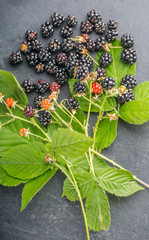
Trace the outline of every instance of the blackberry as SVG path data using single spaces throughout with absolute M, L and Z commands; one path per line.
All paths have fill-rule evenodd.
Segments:
M 40 80 L 42 79 L 38 80 L 35 84 L 35 91 L 40 93 L 44 93 L 49 87 L 49 82 L 45 80 Z
M 76 112 L 77 109 L 78 111 L 79 105 L 79 104 L 77 100 L 78 99 L 73 98 L 75 97 L 70 97 L 69 99 L 68 97 L 66 104 L 65 105 L 68 110 L 74 113 Z
M 42 23 L 40 30 L 43 38 L 46 38 L 53 35 L 54 31 L 53 26 L 50 22 L 46 21 L 43 25 Z
M 58 84 L 62 85 L 66 82 L 68 81 L 68 75 L 65 69 L 66 68 L 59 68 L 61 69 L 57 69 L 59 70 L 57 71 L 55 76 L 55 80 Z
M 69 52 L 73 50 L 75 45 L 74 46 L 74 42 L 69 38 L 67 38 L 63 40 L 61 44 L 61 47 L 64 52 Z
M 102 92 L 102 87 L 101 86 L 98 82 L 94 82 L 92 85 L 92 90 L 94 94 L 98 94 L 98 95 L 102 94 L 103 90 Z
M 110 29 L 116 29 L 117 27 L 117 21 L 111 20 L 109 20 L 108 24 L 107 22 L 108 29 L 112 30 Z
M 104 34 L 105 32 L 105 24 L 102 22 L 97 22 L 94 27 L 96 33 L 100 34 Z
M 37 109 L 40 109 L 41 108 L 41 104 L 44 98 L 45 97 L 38 95 L 40 96 L 36 96 L 34 99 L 34 104 Z
M 52 82 L 51 84 L 50 82 L 50 87 L 49 88 L 50 92 L 58 92 L 61 86 L 61 85 L 56 82 Z
M 130 75 L 128 74 L 124 77 L 126 78 L 122 78 L 121 85 L 125 86 L 127 89 L 131 89 L 135 87 L 136 85 L 136 81 L 135 77 L 132 76 L 134 75 Z
M 86 84 L 81 82 L 82 81 L 77 81 L 75 82 L 73 88 L 74 86 L 73 90 L 74 92 L 80 94 L 85 93 L 86 89 Z
M 57 55 L 56 58 L 56 63 L 59 65 L 65 65 L 65 64 L 67 61 L 67 55 L 65 53 L 61 53 Z
M 31 106 L 26 106 L 26 108 L 24 110 L 24 116 L 28 118 L 32 118 L 35 114 L 35 109 Z
M 106 43 L 106 41 L 105 36 L 101 36 L 97 38 L 96 41 L 96 49 L 100 51 L 103 51 L 105 47 Z
M 84 54 L 83 52 L 87 51 L 86 46 L 83 44 L 77 44 L 75 48 L 76 52 L 81 55 Z
M 86 78 L 89 71 L 88 67 L 84 66 L 79 66 L 73 69 L 73 77 L 77 79 L 82 81 L 83 80 Z
M 30 64 L 28 65 L 35 66 L 38 62 L 38 54 L 36 53 L 30 52 L 32 53 L 30 53 L 26 56 L 27 62 Z
M 93 25 L 88 21 L 82 21 L 81 24 L 80 29 L 82 33 L 88 33 L 92 32 L 93 28 Z
M 36 51 L 40 51 L 43 47 L 42 43 L 37 39 L 36 39 L 32 41 L 31 40 L 31 45 L 32 49 Z
M 56 52 L 60 50 L 61 46 L 61 44 L 59 40 L 57 39 L 51 39 L 48 46 L 50 51 L 52 52 Z
M 101 67 L 102 68 L 98 67 L 96 69 L 97 74 L 97 78 L 107 77 L 106 76 L 106 69 Z
M 30 42 L 24 41 L 23 41 L 20 47 L 21 52 L 25 53 L 24 54 L 28 53 L 31 49 L 31 45 Z
M 37 32 L 30 30 L 28 30 L 25 35 L 26 36 L 26 40 L 29 41 L 31 41 L 37 39 Z
M 34 88 L 34 84 L 31 80 L 25 79 L 22 84 L 22 87 L 25 93 L 29 93 L 33 92 L 35 87 Z
M 95 10 L 91 10 L 91 11 L 87 13 L 87 17 L 89 21 L 93 24 L 95 24 L 97 22 L 101 21 L 102 19 L 101 15 Z
M 115 85 L 115 80 L 111 77 L 106 77 L 108 78 L 104 78 L 102 81 L 101 86 L 106 90 L 112 89 L 116 84 Z
M 47 127 L 50 122 L 51 122 L 51 116 L 49 112 L 45 111 L 43 111 L 39 116 L 39 120 L 42 125 L 46 127 Z
M 88 51 L 92 52 L 95 51 L 96 47 L 96 42 L 95 41 L 90 39 L 87 43 L 86 46 Z
M 44 72 L 45 68 L 45 64 L 41 63 L 38 63 L 35 68 L 37 73 L 41 73 Z
M 67 25 L 63 27 L 62 27 L 60 31 L 61 36 L 64 38 L 66 38 L 70 37 L 73 33 L 73 28 L 72 28 Z
M 135 98 L 135 97 L 132 91 L 133 90 L 129 90 L 129 91 L 124 93 L 118 97 L 117 101 L 119 101 L 117 102 L 121 104 L 121 105 L 127 102 L 129 102 L 136 99 Z
M 76 17 L 72 15 L 68 15 L 67 20 L 66 18 L 66 22 L 69 27 L 73 27 L 76 26 L 77 22 L 77 18 Z
M 90 38 L 90 36 L 88 34 L 84 33 L 82 33 L 80 37 L 81 39 L 81 43 L 82 43 L 86 44 Z
M 106 67 L 110 65 L 113 60 L 111 54 L 107 52 L 106 52 L 102 54 L 99 60 L 99 63 L 101 67 Z
M 136 51 L 135 49 L 124 49 L 121 54 L 121 60 L 124 62 L 129 64 L 130 65 L 131 65 L 136 62 L 137 58 Z
M 44 48 L 39 51 L 38 56 L 39 60 L 43 63 L 49 62 L 50 61 L 52 57 L 51 58 L 51 53 L 49 52 L 49 48 L 47 47 L 48 48 Z
M 112 29 L 111 30 L 107 30 L 105 34 L 106 39 L 108 43 L 115 41 L 118 34 L 118 32 L 116 30 Z
M 20 51 L 14 51 L 14 53 L 13 51 L 9 57 L 9 62 L 14 65 L 17 64 L 19 64 L 23 62 L 23 58 Z
M 80 62 L 79 65 L 83 65 L 89 68 L 89 69 L 93 67 L 93 61 L 90 57 L 86 55 L 82 55 L 80 58 Z
M 52 22 L 53 26 L 58 27 L 63 23 L 65 19 L 63 15 L 59 13 L 54 13 L 51 17 Z
M 77 55 L 73 53 L 69 55 L 66 64 L 65 62 L 65 67 L 68 72 L 70 77 L 74 77 L 72 75 L 72 71 L 71 70 L 78 66 L 79 66 L 80 62 Z
M 55 74 L 58 70 L 58 66 L 56 64 L 55 60 L 51 60 L 45 67 L 45 68 L 47 72 L 47 73 L 51 74 Z
M 128 33 L 124 34 L 121 38 L 121 42 L 124 48 L 129 48 L 133 46 L 134 45 L 134 41 L 133 36 Z

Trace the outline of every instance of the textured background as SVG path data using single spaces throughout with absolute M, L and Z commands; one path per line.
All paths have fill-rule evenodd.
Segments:
M 136 77 L 138 82 L 148 81 L 149 71 L 149 55 L 148 51 L 149 47 L 149 13 L 149 0 L 90 0 L 53 0 L 4 0 L 0 0 L 0 68 L 14 73 L 20 83 L 26 78 L 30 78 L 36 81 L 42 76 L 46 79 L 54 80 L 46 74 L 38 75 L 25 63 L 17 67 L 11 66 L 8 61 L 8 57 L 13 50 L 17 50 L 24 37 L 24 34 L 27 29 L 32 29 L 39 32 L 40 25 L 49 19 L 50 15 L 55 11 L 60 12 L 66 16 L 71 13 L 76 15 L 80 21 L 86 18 L 86 13 L 92 9 L 97 9 L 103 17 L 103 21 L 107 22 L 110 19 L 118 20 L 119 25 L 119 36 L 126 32 L 131 32 L 135 39 L 135 46 L 138 56 Z M 0 239 L 3 240 L 63 240 L 85 240 L 86 236 L 83 219 L 80 207 L 78 203 L 71 203 L 64 198 L 61 198 L 64 177 L 59 171 L 53 178 L 36 196 L 22 213 L 19 212 L 20 208 L 22 186 L 14 188 L 9 188 L 0 187 Z M 110 229 L 106 232 L 103 231 L 95 233 L 91 231 L 91 240 L 149 240 L 149 234 L 148 228 L 149 222 L 149 191 L 145 190 L 137 193 L 131 197 L 119 199 L 109 194 L 111 210 L 111 224 Z M 149 176 L 148 172 L 149 166 L 149 123 L 139 126 L 131 126 L 122 121 L 119 121 L 118 134 L 117 138 L 110 148 L 105 151 L 106 155 L 117 160 L 116 161 L 131 171 L 143 180 L 149 183 Z M 68 96 L 68 86 L 62 87 L 61 99 Z M 96 116 L 93 116 L 91 123 L 95 122 Z M 43 40 L 45 46 L 49 40 Z M 56 31 L 54 36 L 58 37 L 58 31 Z M 74 29 L 78 34 L 78 27 Z

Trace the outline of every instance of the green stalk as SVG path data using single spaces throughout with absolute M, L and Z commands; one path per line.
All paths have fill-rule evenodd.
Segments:
M 59 115 L 55 110 L 54 114 L 60 119 L 63 124 L 67 126 L 71 131 L 73 129 L 68 125 L 69 124 L 65 122 Z

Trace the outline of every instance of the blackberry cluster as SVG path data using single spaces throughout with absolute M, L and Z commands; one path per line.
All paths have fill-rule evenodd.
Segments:
M 51 17 L 51 19 L 53 26 L 57 27 L 61 26 L 65 19 L 63 15 L 59 13 L 54 13 Z
M 34 83 L 30 80 L 27 79 L 23 81 L 22 86 L 23 89 L 25 93 L 29 93 L 33 92 L 35 88 Z
M 86 55 L 84 55 L 80 56 L 80 58 L 79 65 L 83 65 L 89 68 L 89 69 L 93 67 L 93 61 L 90 57 Z
M 75 82 L 73 88 L 74 86 L 73 90 L 74 92 L 80 94 L 85 93 L 86 89 L 86 84 L 80 81 L 77 81 Z
M 37 39 L 37 32 L 30 30 L 28 30 L 25 35 L 26 36 L 26 40 L 29 41 L 31 41 Z
M 39 57 L 40 62 L 44 63 L 49 62 L 52 58 L 51 54 L 48 47 L 46 48 L 44 48 L 40 50 L 38 54 L 38 59 Z
M 101 67 L 106 67 L 110 65 L 113 60 L 111 54 L 107 52 L 106 52 L 102 54 L 99 60 L 99 63 Z
M 128 33 L 124 34 L 121 38 L 121 42 L 124 48 L 129 48 L 133 46 L 134 44 L 134 40 L 132 36 Z
M 54 31 L 53 26 L 50 22 L 46 21 L 43 25 L 42 23 L 40 30 L 43 38 L 46 38 L 53 35 Z
M 68 75 L 65 68 L 59 68 L 55 75 L 55 80 L 58 84 L 62 85 L 68 81 Z
M 97 79 L 100 78 L 106 77 L 106 69 L 104 68 L 97 67 L 96 69 L 97 75 Z
M 115 85 L 115 80 L 111 77 L 106 77 L 108 78 L 104 78 L 102 81 L 101 85 L 105 90 L 109 90 L 113 88 L 116 84 Z
M 105 34 L 106 40 L 109 44 L 110 43 L 116 40 L 116 38 L 118 34 L 118 32 L 114 29 L 110 29 L 112 30 L 107 30 Z
M 63 51 L 67 53 L 68 52 L 72 51 L 73 50 L 75 45 L 74 46 L 74 42 L 69 38 L 67 38 L 63 40 L 61 44 L 61 47 Z
M 89 71 L 88 67 L 84 66 L 79 66 L 73 69 L 73 77 L 77 79 L 82 81 L 83 80 L 88 76 L 86 75 L 90 72 Z
M 96 50 L 103 51 L 105 47 L 106 43 L 106 41 L 105 36 L 101 36 L 97 38 L 96 41 Z
M 31 106 L 26 106 L 26 108 L 24 110 L 24 116 L 28 118 L 32 118 L 35 114 L 35 109 Z
M 67 38 L 71 36 L 73 33 L 73 28 L 72 28 L 67 25 L 66 26 L 61 28 L 60 33 L 63 38 Z
M 41 108 L 41 104 L 44 98 L 45 97 L 39 95 L 35 97 L 34 100 L 34 104 L 37 109 L 40 109 Z
M 16 51 L 12 52 L 12 53 L 9 57 L 9 59 L 10 63 L 16 65 L 14 64 L 19 64 L 23 62 L 23 58 L 20 51 L 14 52 Z
M 65 105 L 68 110 L 72 112 L 76 112 L 74 111 L 78 110 L 79 106 L 79 104 L 77 100 L 78 99 L 73 98 L 75 97 L 71 97 L 67 99 L 66 105 Z
M 94 27 L 96 33 L 100 34 L 104 34 L 105 32 L 105 24 L 102 22 L 97 22 Z
M 135 98 L 135 97 L 132 91 L 133 90 L 129 90 L 129 91 L 124 93 L 118 97 L 118 103 L 120 103 L 122 105 L 127 102 L 129 102 L 136 99 Z
M 59 40 L 57 39 L 51 39 L 48 46 L 50 51 L 52 52 L 56 52 L 60 50 L 61 46 L 61 44 Z
M 47 127 L 50 122 L 51 122 L 51 116 L 49 112 L 45 111 L 43 111 L 39 116 L 39 120 L 42 125 L 46 127 Z
M 93 28 L 93 25 L 88 21 L 82 21 L 81 24 L 80 29 L 82 33 L 88 33 L 92 32 Z
M 134 75 L 130 75 L 128 74 L 124 77 L 126 78 L 122 78 L 121 85 L 125 86 L 127 89 L 133 89 L 136 85 L 136 81 L 135 77 L 132 76 Z
M 83 44 L 80 44 L 76 45 L 75 49 L 78 54 L 82 55 L 83 53 L 83 51 L 87 50 L 85 45 Z
M 87 50 L 91 52 L 94 52 L 96 48 L 96 42 L 93 40 L 89 39 L 86 45 Z
M 57 55 L 56 58 L 56 63 L 59 65 L 65 65 L 65 64 L 67 61 L 67 55 L 65 53 L 61 53 Z
M 41 73 L 45 71 L 45 64 L 41 63 L 38 63 L 35 67 L 37 73 Z
M 46 91 L 49 87 L 49 82 L 45 80 L 39 79 L 41 80 L 38 80 L 35 84 L 35 90 L 38 94 L 38 92 L 43 94 L 45 91 L 46 93 Z
M 87 13 L 87 17 L 89 21 L 93 24 L 94 24 L 101 21 L 102 19 L 101 15 L 95 10 L 91 10 L 91 11 Z
M 58 66 L 56 65 L 56 61 L 55 60 L 51 60 L 46 66 L 45 68 L 47 72 L 47 73 L 51 74 L 55 74 L 58 70 Z
M 124 62 L 129 64 L 130 65 L 131 65 L 136 62 L 137 58 L 136 54 L 136 50 L 134 49 L 124 49 L 121 54 L 121 60 Z
M 78 22 L 76 17 L 72 15 L 68 15 L 67 20 L 66 18 L 66 22 L 69 27 L 73 27 L 76 26 L 77 22 Z
M 36 39 L 32 41 L 31 42 L 31 48 L 36 51 L 40 51 L 43 47 L 42 43 L 37 39 Z
M 26 57 L 27 61 L 30 66 L 34 66 L 37 65 L 38 61 L 39 63 L 38 54 L 36 53 L 33 52 L 29 53 Z
M 108 29 L 116 29 L 117 27 L 117 21 L 111 20 L 109 20 L 109 22 L 107 24 Z

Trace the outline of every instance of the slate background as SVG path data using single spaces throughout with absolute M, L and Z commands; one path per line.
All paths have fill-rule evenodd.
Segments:
M 91 1 L 87 0 L 57 0 L 53 1 L 49 0 L 27 0 L 23 1 L 19 0 L 0 0 L 0 69 L 4 69 L 13 73 L 20 83 L 26 78 L 30 78 L 36 81 L 42 76 L 43 78 L 53 80 L 52 78 L 45 74 L 37 75 L 32 68 L 28 67 L 27 62 L 17 67 L 11 66 L 8 61 L 8 57 L 12 51 L 17 49 L 24 38 L 24 34 L 27 29 L 31 29 L 39 31 L 40 25 L 49 19 L 50 15 L 55 11 L 60 12 L 66 16 L 71 13 L 76 15 L 80 21 L 86 18 L 86 13 L 92 9 L 97 9 L 102 15 L 105 22 L 111 19 L 117 20 L 119 24 L 119 36 L 126 32 L 131 32 L 135 39 L 135 47 L 138 55 L 136 76 L 138 83 L 149 80 L 149 39 L 149 13 L 149 0 L 95 0 Z M 83 219 L 79 203 L 71 203 L 65 198 L 61 198 L 64 177 L 59 171 L 53 178 L 36 196 L 22 213 L 18 212 L 20 208 L 22 185 L 15 188 L 5 188 L 0 185 L 0 239 L 3 240 L 63 240 L 85 240 L 86 236 Z M 111 209 L 111 225 L 108 231 L 95 232 L 91 231 L 90 235 L 92 240 L 149 240 L 149 234 L 148 228 L 149 222 L 149 191 L 145 190 L 137 193 L 131 197 L 119 199 L 109 194 L 109 198 Z M 131 171 L 143 180 L 149 183 L 149 176 L 148 172 L 149 166 L 149 123 L 139 126 L 131 126 L 123 121 L 119 121 L 118 134 L 116 141 L 105 152 L 106 155 L 117 160 L 120 164 Z M 68 86 L 62 87 L 61 99 L 68 96 Z M 95 121 L 97 116 L 93 115 L 91 121 L 92 126 Z M 74 32 L 78 35 L 79 28 L 77 27 Z M 49 40 L 43 40 L 45 46 Z M 55 31 L 56 38 L 59 31 Z M 39 39 L 41 39 L 40 32 Z M 29 98 L 31 102 L 31 96 Z

